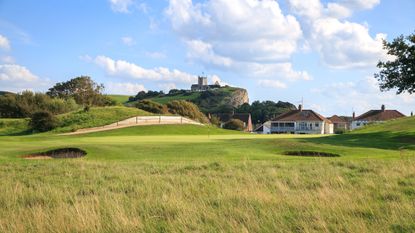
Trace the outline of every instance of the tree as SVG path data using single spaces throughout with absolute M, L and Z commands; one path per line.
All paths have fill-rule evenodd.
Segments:
M 104 84 L 98 84 L 92 80 L 89 76 L 80 76 L 65 82 L 58 83 L 50 89 L 46 94 L 52 97 L 57 98 L 63 98 L 65 99 L 70 98 L 74 98 L 77 103 L 83 105 L 101 106 L 112 105 L 116 104 L 110 99 L 101 93 L 104 88 Z
M 168 110 L 166 106 L 150 100 L 141 100 L 135 104 L 136 107 L 140 109 L 144 110 L 148 112 L 159 114 L 164 114 L 168 113 Z
M 35 112 L 32 116 L 30 122 L 31 129 L 38 132 L 45 132 L 51 130 L 56 127 L 57 123 L 57 121 L 53 114 L 47 111 L 38 111 L 40 112 Z
M 383 43 L 384 49 L 388 50 L 388 54 L 394 56 L 395 60 L 383 62 L 384 61 L 380 61 L 376 66 L 382 70 L 380 72 L 375 74 L 375 78 L 377 78 L 380 84 L 380 88 L 383 92 L 397 87 L 397 94 L 400 94 L 406 91 L 410 94 L 415 93 L 415 33 L 406 37 L 402 35 L 396 38 L 391 42 L 384 41 Z
M 237 119 L 231 119 L 231 120 L 224 124 L 223 128 L 225 129 L 236 130 L 240 130 L 240 131 L 244 130 L 244 124 L 241 120 Z
M 196 105 L 190 102 L 183 100 L 175 100 L 168 103 L 167 102 L 167 106 L 169 109 L 170 113 L 175 114 L 176 114 L 190 118 L 198 121 L 202 123 L 208 123 L 209 121 L 207 117 L 202 113 Z

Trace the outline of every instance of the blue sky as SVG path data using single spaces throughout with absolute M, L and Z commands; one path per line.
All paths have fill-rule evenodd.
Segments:
M 45 91 L 54 84 L 81 75 L 88 75 L 98 82 L 105 84 L 107 93 L 125 94 L 132 95 L 141 90 L 168 90 L 172 88 L 189 88 L 199 74 L 207 74 L 211 83 L 217 80 L 222 83 L 245 88 L 249 91 L 250 100 L 289 101 L 297 105 L 303 97 L 305 108 L 311 108 L 327 116 L 334 114 L 351 115 L 353 109 L 359 115 L 370 109 L 379 109 L 382 103 L 391 109 L 397 109 L 407 115 L 415 109 L 415 95 L 403 94 L 397 96 L 393 91 L 381 93 L 373 76 L 378 60 L 389 59 L 381 45 L 381 38 L 390 40 L 401 34 L 407 35 L 415 31 L 414 0 L 339 0 L 335 1 L 311 0 L 262 0 L 207 0 L 203 1 L 177 0 L 146 1 L 142 0 L 118 0 L 24 1 L 0 0 L 0 90 L 17 91 L 28 89 L 36 91 Z

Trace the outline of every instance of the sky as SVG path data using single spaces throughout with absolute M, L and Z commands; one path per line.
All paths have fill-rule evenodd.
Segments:
M 82 0 L 61 1 L 48 0 L 0 0 L 0 90 L 19 92 L 24 90 L 45 91 L 56 83 L 83 75 L 91 76 L 96 82 L 104 84 L 106 93 L 133 95 L 142 90 L 152 90 L 189 89 L 199 75 L 207 76 L 210 84 L 218 81 L 223 85 L 242 87 L 248 90 L 250 101 L 259 100 L 288 101 L 296 105 L 303 103 L 305 109 L 312 109 L 326 116 L 336 115 L 351 115 L 354 110 L 358 115 L 385 104 L 387 109 L 396 109 L 407 115 L 415 109 L 415 96 L 407 93 L 396 95 L 396 91 L 381 92 L 374 74 L 379 70 L 375 67 L 379 60 L 391 59 L 381 45 L 383 39 L 390 41 L 401 34 L 408 35 L 415 32 L 415 1 L 411 0 L 247 0 Z

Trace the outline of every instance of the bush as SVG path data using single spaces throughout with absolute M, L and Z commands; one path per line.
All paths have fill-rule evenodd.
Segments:
M 39 111 L 47 111 L 53 114 L 59 114 L 68 112 L 73 111 L 79 108 L 74 99 L 70 98 L 66 99 L 52 98 L 46 94 L 40 93 L 34 93 L 30 91 L 23 91 L 22 93 L 16 94 L 7 94 L 3 96 L 0 96 L 0 117 L 9 118 L 20 118 L 31 117 L 32 114 Z
M 218 117 L 213 115 L 210 120 L 211 124 L 216 126 L 220 126 L 221 123 L 219 118 Z
M 146 111 L 149 112 L 157 114 L 167 114 L 168 112 L 168 110 L 166 106 L 150 100 L 142 100 L 138 102 L 134 105 L 138 108 Z
M 231 119 L 231 120 L 224 124 L 223 128 L 233 130 L 240 130 L 240 131 L 244 130 L 244 124 L 241 120 L 235 119 Z
M 207 117 L 202 113 L 196 105 L 190 102 L 183 100 L 175 100 L 168 103 L 167 102 L 167 106 L 172 114 L 176 114 L 196 120 L 202 123 L 208 123 L 209 121 Z
M 57 121 L 53 114 L 47 111 L 38 111 L 40 112 L 35 112 L 32 116 L 30 121 L 30 125 L 33 131 L 41 132 L 45 132 L 51 130 L 57 126 Z

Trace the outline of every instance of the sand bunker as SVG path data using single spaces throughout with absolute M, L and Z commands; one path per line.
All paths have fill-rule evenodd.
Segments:
M 287 151 L 282 153 L 284 154 L 283 155 L 295 156 L 299 156 L 316 157 L 338 157 L 341 155 L 337 154 L 324 152 L 310 151 Z
M 70 158 L 78 158 L 83 157 L 87 154 L 86 151 L 82 150 L 78 148 L 59 148 L 61 149 L 57 149 L 46 151 L 47 152 L 36 153 L 24 156 L 25 159 L 51 159 Z

